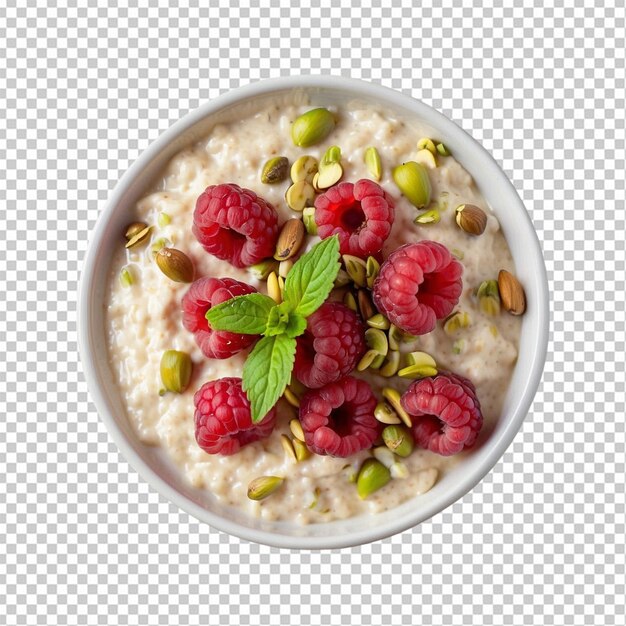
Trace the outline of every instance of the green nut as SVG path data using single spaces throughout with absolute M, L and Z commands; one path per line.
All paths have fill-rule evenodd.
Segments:
M 357 302 L 352 292 L 348 291 L 345 295 L 343 299 L 343 304 L 353 311 L 358 312 Z
M 442 143 L 438 143 L 436 146 L 437 152 L 442 156 L 450 156 L 451 154 L 447 147 Z
M 330 146 L 325 153 L 320 161 L 319 167 L 320 171 L 329 165 L 335 163 L 341 163 L 341 150 L 339 146 Z
M 291 440 L 287 435 L 281 434 L 280 438 L 281 444 L 285 453 L 287 457 L 294 461 L 297 461 L 295 450 Z
M 283 395 L 286 401 L 292 406 L 299 409 L 300 403 L 298 396 L 287 386 L 284 391 Z
M 292 126 L 291 133 L 292 139 L 295 145 L 301 147 L 306 147 L 314 145 L 322 141 L 331 133 L 335 126 L 335 119 L 331 112 L 324 108 L 317 108 L 309 111 L 298 117 L 294 122 Z
M 394 410 L 388 403 L 384 402 L 379 402 L 376 406 L 374 411 L 374 415 L 377 420 L 378 421 L 384 424 L 394 425 L 397 424 L 401 424 L 401 420 L 398 415 Z
M 436 376 L 438 372 L 435 360 L 428 354 L 424 352 L 413 352 L 406 355 L 407 367 L 403 368 L 398 371 L 398 377 L 412 379 L 423 378 L 432 376 Z
M 366 321 L 367 325 L 373 328 L 382 330 L 386 330 L 390 328 L 390 323 L 388 319 L 382 315 L 383 314 L 378 313 Z
M 120 282 L 124 288 L 128 288 L 133 284 L 134 280 L 132 272 L 130 266 L 126 266 L 121 269 L 120 274 Z
M 391 350 L 399 350 L 401 341 L 403 340 L 403 334 L 401 330 L 397 327 L 395 325 L 391 325 L 388 331 L 388 338 L 389 346 Z
M 304 433 L 301 423 L 296 417 L 289 422 L 289 426 L 292 433 L 296 439 L 302 442 L 305 440 Z
M 381 356 L 376 350 L 370 348 L 364 355 L 359 362 L 356 367 L 357 371 L 364 371 L 370 367 L 371 367 L 374 362 L 377 358 Z
M 371 146 L 366 149 L 364 153 L 364 161 L 370 174 L 375 181 L 380 181 L 382 177 L 382 165 L 380 155 L 378 151 L 375 147 Z
M 161 212 L 158 216 L 157 222 L 160 228 L 164 228 L 165 227 L 171 223 L 171 216 L 165 212 Z
M 315 207 L 305 207 L 302 213 L 302 217 L 303 221 L 307 234 L 315 237 L 318 233 L 317 226 L 315 220 Z
M 412 435 L 408 428 L 401 425 L 390 425 L 385 427 L 382 433 L 382 437 L 385 444 L 393 453 L 401 457 L 408 457 L 412 452 L 414 447 L 414 443 Z
M 338 272 L 334 282 L 334 288 L 340 288 L 350 284 L 351 280 L 350 277 L 346 271 L 341 268 Z
M 248 486 L 247 495 L 249 499 L 257 501 L 262 500 L 277 491 L 281 487 L 284 482 L 284 478 L 276 476 L 261 476 L 250 482 Z
M 496 316 L 500 314 L 500 296 L 498 284 L 497 280 L 486 280 L 481 283 L 477 290 L 476 295 L 478 299 L 480 310 L 487 315 Z
M 436 154 L 436 147 L 433 141 L 430 138 L 424 137 L 418 141 L 417 146 L 417 150 L 421 150 L 425 149 L 431 152 L 433 155 Z
M 454 354 L 458 355 L 462 353 L 465 349 L 466 345 L 466 341 L 463 339 L 458 339 L 453 343 L 452 350 Z
M 368 289 L 372 289 L 375 281 L 379 273 L 380 269 L 380 263 L 373 257 L 371 256 L 367 258 L 366 265 L 366 281 Z
M 178 393 L 183 393 L 189 384 L 191 377 L 193 366 L 190 356 L 185 352 L 174 350 L 167 350 L 162 354 L 160 365 L 160 376 L 166 390 Z
M 357 492 L 360 499 L 365 499 L 369 496 L 383 487 L 390 482 L 391 478 L 390 471 L 384 465 L 374 458 L 368 458 L 362 465 L 357 478 Z
M 365 287 L 366 283 L 366 262 L 358 257 L 350 255 L 343 255 L 343 262 L 350 279 L 359 287 Z
M 359 309 L 360 314 L 363 320 L 369 319 L 376 314 L 376 310 L 373 304 L 368 290 L 364 289 L 359 289 L 357 293 L 357 298 Z
M 409 471 L 406 465 L 402 462 L 396 461 L 389 469 L 391 475 L 393 479 L 406 479 L 409 475 Z
M 156 262 L 162 273 L 175 282 L 188 283 L 192 282 L 194 277 L 194 267 L 192 262 L 186 254 L 177 249 L 164 247 L 156 254 Z
M 278 272 L 279 264 L 276 260 L 272 259 L 268 259 L 249 267 L 248 266 L 248 271 L 258 280 L 266 280 L 271 272 Z
M 384 446 L 373 447 L 372 452 L 373 456 L 388 469 L 394 464 L 396 460 L 394 454 L 388 447 Z
M 171 242 L 167 238 L 161 237 L 152 242 L 150 249 L 153 259 L 158 254 L 160 250 L 171 245 Z
M 378 354 L 375 359 L 374 359 L 370 365 L 370 369 L 375 370 L 379 370 L 385 361 L 386 357 L 386 355 L 382 354 Z
M 290 172 L 291 179 L 293 183 L 301 181 L 305 181 L 311 184 L 315 175 L 318 171 L 318 161 L 312 156 L 306 155 L 299 158 L 292 164 Z
M 287 158 L 282 156 L 278 156 L 270 159 L 264 164 L 261 175 L 261 182 L 265 184 L 276 184 L 285 180 L 289 172 L 289 162 Z
M 449 336 L 453 335 L 459 330 L 469 327 L 471 323 L 471 319 L 468 313 L 461 311 L 456 311 L 449 316 L 444 320 L 443 327 L 444 332 Z
M 421 164 L 413 161 L 409 161 L 393 169 L 392 174 L 395 182 L 399 189 L 412 204 L 418 208 L 426 207 L 430 202 L 432 190 L 430 179 L 426 168 Z
M 312 206 L 316 196 L 313 186 L 305 180 L 301 180 L 291 185 L 287 190 L 285 194 L 285 199 L 288 206 L 293 210 L 298 212 L 302 212 L 304 208 Z
M 438 210 L 433 209 L 420 214 L 416 219 L 415 217 L 414 223 L 420 225 L 425 225 L 436 224 L 440 222 L 440 214 Z
M 323 167 L 319 172 L 315 179 L 314 189 L 322 190 L 327 189 L 339 182 L 343 175 L 343 169 L 340 163 L 334 162 Z
M 437 166 L 436 158 L 432 152 L 426 149 L 418 151 L 415 158 L 416 162 L 423 165 L 429 169 L 435 169 Z
M 382 391 L 382 395 L 393 408 L 404 424 L 409 427 L 412 425 L 411 418 L 403 408 L 401 404 L 401 398 L 400 394 L 396 389 L 389 387 L 385 387 Z
M 370 328 L 366 330 L 364 335 L 367 346 L 372 350 L 374 350 L 380 355 L 386 356 L 389 349 L 387 335 L 381 330 L 377 328 Z
M 304 442 L 298 439 L 293 439 L 292 443 L 297 461 L 300 462 L 305 460 L 310 457 L 311 453 L 306 446 Z
M 126 234 L 127 242 L 125 247 L 128 249 L 147 243 L 150 232 L 152 228 L 151 226 L 147 226 L 142 223 L 137 222 L 130 225 L 127 229 Z M 140 225 L 145 227 L 140 230 L 137 230 Z
M 384 362 L 379 371 L 379 374 L 385 377 L 389 377 L 394 376 L 397 372 L 399 368 L 401 355 L 399 351 L 390 350 L 387 354 Z

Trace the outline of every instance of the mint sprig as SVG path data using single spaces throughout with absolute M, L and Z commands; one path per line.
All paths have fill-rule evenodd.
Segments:
M 255 423 L 261 420 L 282 396 L 291 376 L 296 350 L 296 338 L 306 330 L 306 318 L 318 309 L 330 294 L 339 269 L 339 241 L 336 235 L 318 243 L 294 264 L 286 279 L 284 293 L 284 302 L 277 304 L 267 296 L 255 293 L 236 297 L 212 308 L 206 313 L 206 318 L 213 329 L 245 334 L 259 334 L 264 335 L 248 356 L 243 369 L 243 387 L 251 404 L 252 420 Z

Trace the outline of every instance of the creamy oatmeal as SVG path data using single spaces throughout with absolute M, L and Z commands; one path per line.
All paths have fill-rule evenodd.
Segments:
M 521 320 L 504 312 L 490 316 L 480 307 L 474 291 L 485 280 L 497 278 L 498 268 L 515 272 L 509 249 L 497 221 L 466 171 L 452 156 L 437 157 L 437 168 L 427 169 L 432 187 L 432 203 L 423 210 L 436 208 L 441 216 L 438 224 L 416 225 L 413 220 L 421 213 L 399 191 L 392 177 L 392 167 L 416 159 L 416 141 L 430 133 L 417 122 L 397 118 L 390 112 L 353 102 L 334 112 L 338 120 L 334 131 L 319 144 L 302 149 L 293 145 L 290 132 L 293 121 L 311 106 L 276 105 L 257 110 L 233 110 L 230 122 L 216 125 L 206 138 L 173 157 L 157 186 L 138 202 L 129 222 L 137 220 L 153 225 L 147 245 L 126 250 L 122 244 L 112 263 L 107 315 L 110 363 L 126 406 L 128 417 L 144 444 L 161 446 L 194 486 L 207 490 L 219 500 L 263 519 L 286 519 L 301 523 L 322 522 L 385 510 L 429 489 L 439 473 L 460 462 L 465 453 L 446 458 L 417 447 L 403 462 L 407 477 L 395 479 L 362 501 L 349 477 L 371 453 L 366 450 L 346 459 L 315 455 L 298 464 L 286 456 L 279 437 L 290 433 L 289 422 L 298 412 L 283 399 L 279 401 L 277 426 L 269 438 L 245 446 L 234 456 L 207 455 L 197 444 L 194 435 L 194 392 L 206 381 L 241 375 L 246 352 L 225 360 L 205 359 L 190 333 L 181 326 L 181 299 L 190 286 L 167 279 L 154 262 L 153 251 L 164 243 L 185 252 L 195 265 L 195 276 L 231 277 L 247 283 L 266 294 L 266 286 L 245 269 L 239 269 L 206 253 L 191 232 L 195 201 L 208 185 L 231 182 L 254 191 L 276 208 L 280 225 L 289 218 L 302 216 L 288 208 L 284 195 L 291 181 L 270 185 L 261 183 L 261 168 L 270 157 L 285 156 L 290 164 L 307 153 L 319 160 L 330 145 L 341 146 L 344 181 L 372 178 L 363 156 L 367 147 L 376 146 L 383 166 L 380 184 L 395 201 L 396 213 L 392 231 L 383 248 L 384 259 L 401 244 L 427 239 L 443 243 L 463 264 L 463 292 L 455 310 L 469 314 L 471 325 L 446 333 L 440 320 L 434 331 L 402 345 L 402 352 L 423 351 L 432 356 L 441 370 L 449 370 L 471 379 L 477 390 L 487 431 L 498 418 L 516 360 Z M 165 350 L 188 352 L 194 364 L 191 382 L 184 394 L 161 393 L 160 360 Z M 469 236 L 455 224 L 455 207 L 461 204 L 477 205 L 488 214 L 485 232 L 479 237 Z M 289 477 L 279 490 L 263 501 L 252 501 L 246 496 L 249 481 L 264 475 Z M 387 379 L 368 369 L 363 375 L 380 398 L 380 389 L 391 384 L 402 393 L 411 380 Z M 119 278 L 122 267 L 130 273 L 132 284 Z

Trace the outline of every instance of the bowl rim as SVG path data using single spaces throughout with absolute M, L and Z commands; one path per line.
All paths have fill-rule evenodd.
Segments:
M 409 529 L 439 513 L 473 489 L 496 464 L 513 440 L 528 412 L 541 379 L 547 351 L 549 330 L 549 295 L 547 274 L 539 240 L 529 215 L 515 188 L 504 171 L 485 148 L 453 121 L 432 107 L 408 95 L 376 83 L 338 76 L 301 75 L 262 80 L 230 90 L 206 102 L 173 124 L 143 151 L 115 186 L 98 218 L 85 255 L 80 279 L 78 305 L 78 339 L 80 356 L 89 392 L 99 415 L 124 458 L 142 478 L 161 495 L 197 519 L 219 530 L 246 540 L 281 548 L 296 549 L 337 549 L 370 543 Z M 93 279 L 97 258 L 107 224 L 120 201 L 134 180 L 165 146 L 206 117 L 243 100 L 289 89 L 331 89 L 345 92 L 353 97 L 379 98 L 401 108 L 408 109 L 437 128 L 445 128 L 447 134 L 467 144 L 492 162 L 508 185 L 516 202 L 514 209 L 525 217 L 528 242 L 533 244 L 529 254 L 538 260 L 538 326 L 533 339 L 531 366 L 512 417 L 495 440 L 491 439 L 488 452 L 474 473 L 469 474 L 438 499 L 398 519 L 363 530 L 336 536 L 285 535 L 248 527 L 215 514 L 187 498 L 170 485 L 149 466 L 126 438 L 113 416 L 97 375 L 97 355 L 94 342 L 95 330 L 91 327 Z

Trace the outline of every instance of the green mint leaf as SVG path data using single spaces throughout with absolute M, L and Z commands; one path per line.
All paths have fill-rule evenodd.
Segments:
M 235 297 L 210 309 L 205 316 L 212 329 L 229 331 L 244 334 L 260 334 L 264 332 L 270 312 L 275 305 L 274 300 L 262 294 L 255 293 Z
M 257 423 L 268 413 L 282 395 L 290 379 L 295 356 L 296 340 L 284 334 L 274 336 L 264 337 L 258 342 L 246 360 L 243 370 L 242 385 L 251 405 L 252 422 Z
M 289 272 L 285 283 L 284 298 L 290 305 L 295 312 L 301 316 L 306 317 L 318 309 L 328 296 L 333 287 L 340 266 L 339 261 L 339 237 L 335 235 L 318 243 L 298 260 Z
M 279 305 L 274 306 L 270 311 L 269 314 L 266 327 L 264 332 L 265 336 L 273 336 L 281 334 L 285 332 L 289 321 L 290 311 L 289 307 L 284 302 Z
M 296 313 L 291 313 L 285 331 L 286 336 L 294 338 L 304 333 L 306 329 L 307 325 L 306 319 L 302 316 Z

